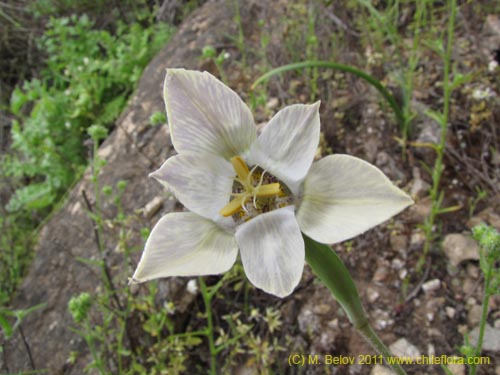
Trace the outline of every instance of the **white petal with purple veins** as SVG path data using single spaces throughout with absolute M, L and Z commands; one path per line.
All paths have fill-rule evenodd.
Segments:
M 281 180 L 296 194 L 301 183 L 308 171 L 312 163 L 318 146 L 320 133 L 319 102 L 311 105 L 298 104 L 289 106 L 278 112 L 265 127 L 261 134 L 250 150 L 248 156 L 249 164 L 257 164 Z
M 161 218 L 152 231 L 149 237 L 139 264 L 132 278 L 132 282 L 142 282 L 161 277 L 176 276 L 190 276 L 220 274 L 230 269 L 236 260 L 237 252 L 237 244 L 233 236 L 223 231 L 216 224 L 193 213 L 170 213 Z
M 220 209 L 229 202 L 235 173 L 230 162 L 216 155 L 187 152 L 170 157 L 159 169 L 150 175 L 158 180 L 174 193 L 178 200 L 187 208 L 191 211 L 209 219 L 216 220 L 222 219 L 219 213 Z
M 304 243 L 300 230 L 294 215 L 294 206 L 289 206 L 284 208 L 262 214 L 241 225 L 236 232 L 236 239 L 239 246 L 243 265 L 246 275 L 253 285 L 267 292 L 282 298 L 290 294 L 300 281 L 303 269 L 305 256 Z
M 207 72 L 188 71 L 183 69 L 168 69 L 164 87 L 164 95 L 168 121 L 173 144 L 178 153 L 190 151 L 219 155 L 228 160 L 247 151 L 256 137 L 256 131 L 250 110 L 235 92 Z
M 362 233 L 392 217 L 413 203 L 412 199 L 404 192 L 392 184 L 390 180 L 376 167 L 358 158 L 340 154 L 328 156 L 313 164 L 304 182 L 303 200 L 297 214 L 297 219 L 303 233 L 315 240 L 322 243 L 334 243 L 344 241 Z

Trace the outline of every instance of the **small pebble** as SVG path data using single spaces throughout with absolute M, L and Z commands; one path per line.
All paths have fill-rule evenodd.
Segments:
M 383 266 L 379 266 L 376 270 L 373 276 L 373 281 L 379 282 L 384 281 L 387 277 L 389 273 L 389 271 L 387 267 Z
M 405 269 L 401 269 L 403 270 L 400 270 L 398 274 L 399 274 L 399 278 L 402 280 L 405 279 L 408 274 L 408 271 Z
M 453 319 L 454 318 L 456 313 L 456 309 L 452 307 L 448 306 L 445 309 L 446 315 L 451 319 Z
M 366 291 L 367 297 L 369 302 L 372 303 L 376 301 L 379 298 L 380 294 L 374 289 L 370 287 L 368 287 Z
M 449 370 L 450 370 L 453 375 L 465 375 L 465 370 L 466 370 L 464 365 L 459 363 L 451 363 L 447 365 Z
M 441 284 L 441 281 L 438 279 L 434 279 L 424 283 L 422 286 L 422 288 L 426 293 L 434 291 L 440 288 Z
M 479 260 L 479 248 L 477 242 L 468 235 L 456 233 L 457 234 L 448 234 L 444 239 L 442 245 L 443 251 L 450 261 L 454 266 L 458 266 L 462 262 L 466 260 Z
M 411 343 L 405 338 L 401 338 L 389 346 L 389 348 L 394 355 L 404 357 L 418 358 L 421 357 L 421 353 L 417 347 Z
M 271 98 L 270 99 L 266 104 L 266 108 L 270 110 L 277 108 L 279 104 L 279 99 L 275 97 Z
M 152 218 L 158 211 L 162 206 L 163 204 L 164 198 L 158 196 L 146 204 L 144 208 L 144 216 L 148 219 Z
M 492 352 L 496 353 L 500 353 L 500 330 L 492 327 L 490 325 L 486 324 L 483 340 L 483 350 Z M 479 333 L 479 327 L 475 327 L 470 333 L 470 340 L 473 345 L 477 344 Z
M 419 231 L 415 231 L 411 233 L 410 245 L 414 246 L 418 246 L 424 243 L 425 241 L 425 236 L 423 232 Z
M 377 364 L 372 369 L 370 373 L 370 375 L 395 375 L 395 373 L 387 367 Z
M 436 354 L 435 350 L 435 346 L 431 343 L 429 343 L 428 346 L 428 351 L 427 349 L 428 356 L 431 356 Z
M 474 305 L 470 307 L 470 308 L 467 315 L 467 321 L 470 327 L 476 326 L 480 322 L 482 313 L 482 307 L 479 305 Z
M 404 264 L 405 263 L 401 260 L 397 258 L 395 258 L 392 262 L 391 264 L 394 269 L 399 270 L 403 268 Z
M 479 276 L 479 267 L 471 263 L 468 263 L 466 269 L 468 276 L 474 279 L 477 279 Z

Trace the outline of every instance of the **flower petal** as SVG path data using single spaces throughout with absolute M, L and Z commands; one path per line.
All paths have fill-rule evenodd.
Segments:
M 294 194 L 297 194 L 300 183 L 306 175 L 313 161 L 319 143 L 320 129 L 319 108 L 320 102 L 310 105 L 296 104 L 285 108 L 277 113 L 264 128 L 261 134 L 250 150 L 248 160 L 250 164 L 257 164 L 284 182 Z
M 157 171 L 150 175 L 165 185 L 168 189 L 172 191 L 180 202 L 191 211 L 199 215 L 212 220 L 216 220 L 222 218 L 219 212 L 229 201 L 232 190 L 233 180 L 235 176 L 235 172 L 230 162 L 216 155 L 187 152 L 170 157 Z
M 211 221 L 192 213 L 171 213 L 162 217 L 153 229 L 148 239 L 139 264 L 132 278 L 132 282 L 142 282 L 161 277 L 207 275 L 223 273 L 230 269 L 237 257 L 237 245 L 233 236 L 228 234 Z
M 239 246 L 243 265 L 246 275 L 253 285 L 267 292 L 282 298 L 290 294 L 299 282 L 302 274 L 305 256 L 304 242 L 294 215 L 294 206 L 289 206 L 284 208 L 262 214 L 241 225 L 236 232 L 236 239 Z
M 164 95 L 169 126 L 173 144 L 177 152 L 194 151 L 219 155 L 227 159 L 233 156 L 240 155 L 248 149 L 256 137 L 256 131 L 250 110 L 235 92 L 207 72 L 188 71 L 183 69 L 169 69 L 165 80 Z
M 412 199 L 400 189 L 393 185 L 389 179 L 376 167 L 360 159 L 346 155 L 330 155 L 313 164 L 304 182 L 303 200 L 297 214 L 297 219 L 302 232 L 319 242 L 326 243 L 335 243 L 349 239 L 387 220 L 413 203 Z

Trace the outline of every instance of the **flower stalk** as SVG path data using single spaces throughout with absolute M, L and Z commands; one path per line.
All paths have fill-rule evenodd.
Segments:
M 209 345 L 210 357 L 210 375 L 216 375 L 217 373 L 216 358 L 217 360 L 217 352 L 215 343 L 213 321 L 211 306 L 211 302 L 214 294 L 209 290 L 204 281 L 203 277 L 199 277 L 198 279 L 200 286 L 200 288 L 204 303 L 207 322 L 207 328 L 205 334 L 208 340 Z
M 406 375 L 404 369 L 398 364 L 390 364 L 387 358 L 392 355 L 388 348 L 382 342 L 370 325 L 360 299 L 358 291 L 346 267 L 336 253 L 327 245 L 319 243 L 304 235 L 303 235 L 305 246 L 305 259 L 310 266 L 314 274 L 328 287 L 334 298 L 338 301 L 345 311 L 350 321 L 356 329 L 363 337 L 377 352 L 383 356 L 387 364 L 399 375 Z

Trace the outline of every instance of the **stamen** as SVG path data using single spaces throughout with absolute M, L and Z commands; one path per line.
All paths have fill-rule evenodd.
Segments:
M 246 199 L 245 196 L 241 196 L 236 198 L 232 200 L 218 212 L 221 216 L 228 217 L 233 215 L 237 213 L 241 209 L 242 205 L 244 205 Z
M 283 193 L 281 189 L 280 183 L 276 183 L 264 184 L 264 177 L 267 171 L 265 170 L 260 174 L 258 184 L 254 187 L 254 182 L 253 175 L 257 169 L 258 165 L 253 166 L 251 170 L 248 167 L 243 159 L 239 156 L 234 156 L 230 161 L 237 175 L 234 179 L 234 181 L 239 183 L 243 189 L 243 191 L 237 188 L 241 192 L 234 192 L 230 194 L 234 198 L 219 211 L 220 215 L 227 217 L 231 216 L 239 212 L 244 211 L 248 216 L 250 214 L 245 204 L 252 198 L 252 202 L 255 209 L 258 210 L 257 203 L 257 197 L 266 197 L 279 196 Z
M 263 182 L 264 176 L 267 171 L 266 170 L 262 170 L 264 171 L 262 172 L 260 180 L 258 186 L 261 186 Z
M 251 174 L 246 164 L 243 159 L 239 156 L 236 156 L 231 158 L 231 163 L 241 182 L 242 181 L 247 181 L 249 175 Z
M 246 214 L 248 215 L 249 213 L 248 209 L 246 207 L 246 205 L 245 205 L 248 198 L 248 197 L 244 200 L 242 200 L 241 207 Z
M 255 193 L 257 196 L 262 197 L 272 196 L 280 194 L 281 190 L 280 187 L 280 183 L 273 183 L 269 184 L 261 185 Z
M 255 165 L 250 171 L 248 176 L 247 177 L 247 188 L 251 189 L 253 186 L 252 176 L 255 171 L 257 167 L 257 165 Z

